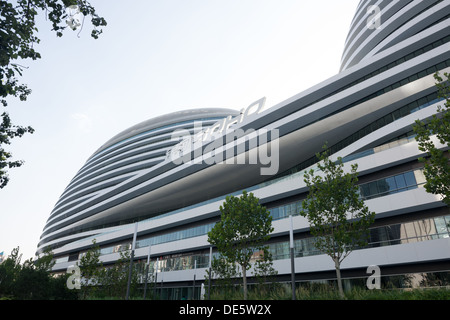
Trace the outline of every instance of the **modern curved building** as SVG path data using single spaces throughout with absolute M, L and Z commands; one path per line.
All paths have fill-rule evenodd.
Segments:
M 158 273 L 157 281 L 164 284 L 166 298 L 174 298 L 191 295 L 192 279 L 203 280 L 210 256 L 210 247 L 206 235 L 220 218 L 219 208 L 227 195 L 239 195 L 244 189 L 254 193 L 272 213 L 274 231 L 268 244 L 273 255 L 279 281 L 290 281 L 289 236 L 291 214 L 294 221 L 296 281 L 332 281 L 335 276 L 334 266 L 331 259 L 314 248 L 307 221 L 297 213 L 308 192 L 302 173 L 316 164 L 315 155 L 327 141 L 333 158 L 342 157 L 346 165 L 358 164 L 360 192 L 370 209 L 376 213 L 376 220 L 371 229 L 369 245 L 353 252 L 342 264 L 342 274 L 347 284 L 368 278 L 367 268 L 372 265 L 379 265 L 383 281 L 398 286 L 447 284 L 450 277 L 450 211 L 440 198 L 425 191 L 422 165 L 417 159 L 422 156 L 415 141 L 412 126 L 415 120 L 430 118 L 444 101 L 438 96 L 433 75 L 437 72 L 450 72 L 450 0 L 363 0 L 359 4 L 346 41 L 339 74 L 268 109 L 263 109 L 264 98 L 242 110 L 212 109 L 189 110 L 149 120 L 118 134 L 94 153 L 69 184 L 49 217 L 38 245 L 38 254 L 50 245 L 56 257 L 55 272 L 63 272 L 91 247 L 94 238 L 101 249 L 101 259 L 105 265 L 113 263 L 120 257 L 119 250 L 130 249 L 136 225 L 137 231 L 135 258 L 146 261 L 151 248 L 150 258 Z M 189 135 L 190 139 L 181 141 L 173 139 L 175 130 Z M 441 149 L 448 150 L 448 146 L 440 145 Z

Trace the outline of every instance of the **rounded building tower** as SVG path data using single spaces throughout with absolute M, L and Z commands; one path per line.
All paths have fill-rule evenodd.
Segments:
M 199 130 L 209 127 L 221 119 L 240 114 L 234 109 L 217 109 L 198 109 L 181 111 L 154 118 L 138 124 L 116 135 L 108 141 L 93 154 L 70 182 L 56 204 L 44 228 L 39 245 L 40 249 L 49 245 L 54 248 L 92 233 L 92 230 L 102 229 L 108 226 L 119 225 L 137 218 L 142 219 L 151 215 L 146 210 L 137 208 L 132 203 L 134 198 L 146 192 L 140 189 L 140 183 L 150 179 L 154 171 L 158 171 L 158 165 L 165 160 L 167 151 L 179 142 L 172 136 L 177 130 L 186 134 L 194 134 Z M 119 213 L 114 208 L 121 204 L 121 209 Z
M 357 12 L 351 24 L 350 30 L 346 40 L 344 51 L 341 64 L 341 71 L 345 70 L 361 62 L 369 59 L 409 38 L 413 38 L 423 31 L 440 22 L 447 20 L 450 12 L 448 1 L 436 0 L 428 0 L 424 1 L 420 0 L 363 0 L 358 5 Z

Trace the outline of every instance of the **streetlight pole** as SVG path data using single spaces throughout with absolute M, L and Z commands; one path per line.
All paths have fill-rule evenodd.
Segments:
M 209 268 L 209 273 L 208 290 L 208 300 L 210 300 L 211 284 L 211 277 L 212 261 L 212 245 L 210 248 Z
M 154 297 L 156 297 L 157 283 L 157 276 L 159 264 L 159 258 L 157 258 L 155 265 L 154 263 L 155 274 L 154 291 Z
M 136 221 L 135 226 L 133 238 L 131 254 L 130 260 L 129 271 L 128 279 L 126 296 L 126 300 L 130 299 L 129 298 L 130 287 L 131 283 L 132 271 L 134 255 L 135 248 L 136 242 L 137 232 L 138 224 Z
M 195 293 L 196 277 L 196 273 L 197 263 L 197 259 L 195 259 L 194 264 L 194 270 L 193 285 L 193 295 L 192 293 L 193 299 L 195 299 Z
M 145 300 L 146 299 L 147 285 L 148 279 L 148 275 L 150 260 L 151 249 L 151 245 L 150 244 L 147 260 L 147 264 L 145 270 L 145 280 L 144 291 L 144 295 L 143 299 Z
M 296 300 L 295 287 L 295 271 L 294 252 L 294 247 L 293 228 L 293 218 L 291 214 L 290 216 L 290 246 L 291 266 L 291 272 L 292 292 L 292 300 Z

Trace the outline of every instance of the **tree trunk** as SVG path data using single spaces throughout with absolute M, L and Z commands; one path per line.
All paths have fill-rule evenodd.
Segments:
M 340 267 L 340 263 L 338 258 L 337 258 L 334 260 L 335 264 L 337 279 L 338 284 L 339 294 L 341 298 L 342 299 L 346 298 L 345 297 L 343 289 L 341 276 Z
M 246 270 L 246 266 L 242 266 L 243 280 L 244 297 L 244 300 L 247 300 L 247 283 Z

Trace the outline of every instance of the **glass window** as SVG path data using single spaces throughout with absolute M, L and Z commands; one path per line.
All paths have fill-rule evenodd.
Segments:
M 424 97 L 418 100 L 418 105 L 421 106 L 422 106 L 428 103 L 428 101 L 426 97 Z
M 403 224 L 405 229 L 407 238 L 411 239 L 415 239 L 417 237 L 416 232 L 414 227 L 414 223 L 410 222 L 411 223 L 405 223 Z
M 406 184 L 405 179 L 403 174 L 399 175 L 398 175 L 393 178 L 395 178 L 396 186 L 397 184 L 397 189 L 402 189 L 406 187 Z
M 425 219 L 423 220 L 415 221 L 414 224 L 415 230 L 418 237 L 424 237 L 419 239 L 420 240 L 427 240 L 432 239 L 427 236 L 437 233 L 436 232 L 434 225 L 430 219 Z
M 446 66 L 445 62 L 438 64 L 437 67 L 438 70 L 442 70 L 442 69 L 446 68 Z
M 390 178 L 386 178 L 385 181 L 389 188 L 389 190 L 391 194 L 396 192 L 397 188 L 397 183 L 396 185 L 395 178 L 393 177 L 388 177 Z
M 376 122 L 372 123 L 370 126 L 371 132 L 373 132 L 377 130 L 378 128 L 378 126 Z
M 409 81 L 412 82 L 418 79 L 418 77 L 416 73 L 415 75 L 414 75 L 410 77 L 409 76 Z
M 408 172 L 404 174 L 405 181 L 407 186 L 409 187 L 414 186 L 414 188 L 417 184 L 415 177 L 414 172 Z
M 389 238 L 390 242 L 391 245 L 400 244 L 401 232 L 401 226 L 400 224 L 396 224 L 396 225 L 387 226 L 386 229 L 387 234 Z
M 276 259 L 285 259 L 289 257 L 289 243 L 287 242 L 281 242 L 283 243 L 279 243 L 271 244 L 269 247 L 271 252 L 275 260 Z M 297 242 L 295 242 L 294 246 L 297 247 Z
M 419 108 L 420 105 L 419 105 L 417 101 L 414 101 L 414 102 L 410 104 L 412 110 L 414 110 L 418 108 Z
M 400 86 L 400 82 L 396 82 L 398 83 L 394 83 L 392 86 L 393 89 L 399 88 Z
M 408 106 L 404 106 L 406 107 L 402 107 L 400 110 L 400 116 L 403 117 L 407 116 L 409 113 L 409 111 Z
M 439 40 L 437 41 L 432 44 L 433 48 L 436 48 L 443 44 L 443 41 L 441 40 Z
M 427 69 L 427 74 L 432 74 L 436 72 L 437 71 L 436 66 L 434 66 Z
M 286 216 L 290 216 L 291 214 L 291 205 L 287 205 L 286 204 L 285 209 Z
M 379 241 L 383 242 L 382 243 L 381 246 L 386 245 L 389 243 L 385 243 L 389 240 L 388 230 L 388 227 L 380 227 L 379 230 Z
M 377 126 L 380 128 L 384 126 L 385 125 L 384 120 L 384 118 L 380 118 L 382 119 L 377 120 Z
M 402 85 L 402 86 L 408 84 L 409 83 L 409 79 L 408 78 L 403 80 L 399 83 Z
M 292 203 L 291 206 L 291 211 L 292 215 L 295 215 L 299 213 L 298 208 L 298 202 L 294 202 L 296 203 Z
M 280 206 L 282 207 L 279 207 L 279 217 L 285 217 L 285 213 L 284 210 L 285 212 L 284 206 Z
M 62 257 L 55 259 L 55 263 L 57 264 L 59 263 L 68 262 L 69 260 L 69 256 L 64 256 L 66 257 Z
M 369 194 L 370 196 L 374 196 L 374 195 L 378 194 L 377 182 L 375 181 L 370 183 L 369 184 Z
M 449 216 L 445 216 L 446 223 L 448 231 L 449 233 L 450 231 L 450 214 Z
M 108 254 L 113 253 L 113 247 L 108 247 L 110 248 L 106 248 L 100 249 L 100 255 L 104 255 Z
M 393 62 L 388 65 L 388 69 L 390 69 L 396 66 L 396 62 Z
M 445 217 L 437 217 L 439 218 L 434 218 L 435 226 L 440 238 L 444 237 L 448 237 L 448 231 L 446 222 L 444 218 Z
M 389 193 L 389 186 L 386 181 L 386 179 L 382 179 L 382 180 L 377 181 L 377 188 L 378 192 L 380 195 L 384 195 L 388 193 Z
M 419 78 L 423 78 L 423 77 L 427 76 L 427 72 L 425 70 L 420 72 L 419 71 L 418 76 Z
M 389 245 L 388 239 L 389 241 L 389 239 L 386 227 L 379 227 L 370 230 L 370 234 L 372 245 L 372 247 L 376 247 Z
M 379 228 L 372 228 L 374 229 L 370 229 L 370 243 L 372 243 L 372 247 L 378 247 L 379 245 L 380 239 L 379 232 Z
M 393 118 L 391 114 L 388 114 L 388 115 L 384 117 L 384 122 L 387 124 L 391 123 L 392 121 L 393 123 Z
M 274 220 L 279 219 L 279 208 L 277 207 L 275 208 L 270 209 L 271 216 L 272 216 Z
M 369 185 L 367 184 L 365 184 L 360 186 L 361 194 L 363 198 L 367 198 L 370 194 Z
M 407 61 L 414 58 L 416 56 L 414 55 L 416 54 L 412 53 L 410 54 L 405 57 L 405 61 Z
M 301 246 L 303 249 L 303 256 L 308 256 L 313 255 L 315 250 L 314 251 L 313 240 L 311 239 L 302 239 L 301 242 Z
M 301 213 L 303 209 L 302 206 L 302 201 L 298 201 L 300 202 L 297 202 L 297 211 L 296 211 L 299 215 L 300 211 Z

